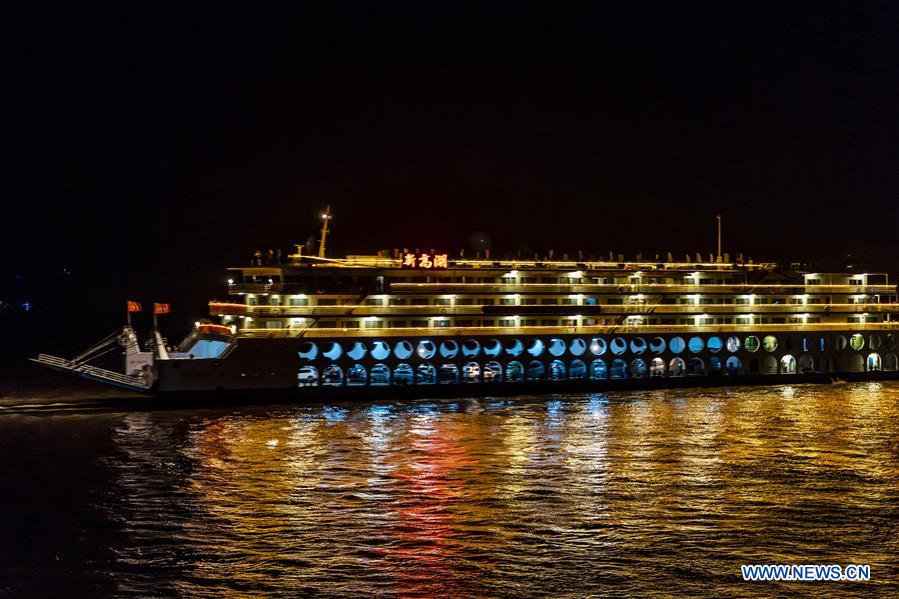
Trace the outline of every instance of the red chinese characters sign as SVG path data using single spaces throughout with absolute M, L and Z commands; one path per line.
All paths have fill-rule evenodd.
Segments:
M 444 269 L 448 268 L 448 254 L 420 253 L 403 253 L 402 268 L 431 269 Z

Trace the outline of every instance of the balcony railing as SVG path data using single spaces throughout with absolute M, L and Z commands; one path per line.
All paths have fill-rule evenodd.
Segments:
M 581 283 L 562 284 L 554 283 L 438 283 L 391 283 L 390 287 L 391 291 L 410 293 L 504 293 L 508 294 L 525 293 L 571 293 L 674 294 L 755 294 L 759 295 L 800 294 L 895 294 L 898 287 L 889 285 L 875 285 L 859 286 L 855 285 L 753 284 L 705 284 L 701 285 L 671 284 L 615 284 Z
M 293 328 L 281 329 L 241 329 L 237 337 L 259 338 L 308 337 L 312 338 L 331 337 L 391 337 L 414 336 L 449 337 L 468 336 L 525 335 L 577 334 L 582 335 L 645 334 L 676 334 L 715 333 L 723 335 L 734 333 L 758 335 L 762 332 L 806 332 L 821 334 L 826 332 L 899 331 L 899 322 L 858 324 L 854 323 L 822 323 L 746 325 L 714 325 L 704 326 L 682 325 L 668 325 L 551 327 L 456 327 L 424 328 L 420 327 L 365 329 L 326 328 L 314 329 Z
M 531 314 L 550 314 L 563 317 L 563 312 L 575 315 L 686 314 L 696 315 L 703 314 L 810 314 L 899 313 L 899 303 L 833 304 L 702 304 L 696 305 L 674 304 L 570 305 L 559 304 L 547 305 L 509 305 L 495 306 L 473 305 L 452 306 L 434 305 L 410 306 L 381 306 L 359 305 L 331 306 L 265 306 L 220 302 L 209 302 L 210 313 L 216 315 L 235 315 L 244 314 L 262 317 L 309 317 L 332 316 L 360 317 L 371 316 L 391 317 L 466 316 L 479 315 L 500 318 L 506 313 Z

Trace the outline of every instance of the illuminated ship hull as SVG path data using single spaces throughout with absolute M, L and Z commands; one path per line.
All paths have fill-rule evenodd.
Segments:
M 895 288 L 884 274 L 812 273 L 766 264 L 718 261 L 700 262 L 536 262 L 450 259 L 438 253 L 389 257 L 377 256 L 330 260 L 296 256 L 284 264 L 259 264 L 231 269 L 230 301 L 210 301 L 210 313 L 220 322 L 200 324 L 174 352 L 166 352 L 158 332 L 156 352 L 138 352 L 136 338 L 127 341 L 125 372 L 105 370 L 81 362 L 41 356 L 36 361 L 57 369 L 158 396 L 235 396 L 250 400 L 257 396 L 280 395 L 294 398 L 465 395 L 717 385 L 874 380 L 899 377 L 899 305 Z
M 215 359 L 157 361 L 157 381 L 151 392 L 160 395 L 234 395 L 252 399 L 254 393 L 311 398 L 406 395 L 425 396 L 471 395 L 665 388 L 669 387 L 818 382 L 842 380 L 879 380 L 899 377 L 895 334 L 887 331 L 848 334 L 844 331 L 821 331 L 813 336 L 795 332 L 764 330 L 676 333 L 660 333 L 648 339 L 644 335 L 610 331 L 605 336 L 592 332 L 539 336 L 399 336 L 395 337 L 239 338 L 226 355 Z

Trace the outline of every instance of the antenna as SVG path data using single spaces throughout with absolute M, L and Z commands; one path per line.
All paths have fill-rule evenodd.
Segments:
M 722 220 L 720 214 L 716 216 L 717 224 L 717 254 L 716 261 L 720 263 L 722 260 L 722 250 L 721 252 L 722 244 Z
M 326 253 L 326 240 L 328 232 L 328 227 L 330 219 L 333 218 L 330 213 L 330 206 L 328 205 L 325 210 L 325 211 L 321 216 L 323 220 L 320 242 L 318 253 L 318 258 L 324 258 Z

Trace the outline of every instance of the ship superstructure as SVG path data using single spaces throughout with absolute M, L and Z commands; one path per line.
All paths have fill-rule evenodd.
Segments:
M 141 374 L 147 388 L 159 393 L 217 393 L 248 390 L 305 393 L 314 388 L 335 390 L 386 387 L 523 384 L 591 388 L 773 381 L 779 379 L 881 378 L 899 375 L 899 307 L 896 289 L 886 273 L 810 272 L 800 266 L 727 260 L 720 252 L 709 260 L 564 260 L 466 258 L 433 251 L 409 251 L 327 258 L 323 242 L 317 256 L 293 255 L 283 260 L 254 258 L 252 265 L 229 269 L 228 299 L 209 302 L 214 323 L 202 322 L 174 352 L 156 355 L 150 373 L 145 360 L 130 359 L 141 366 Z

